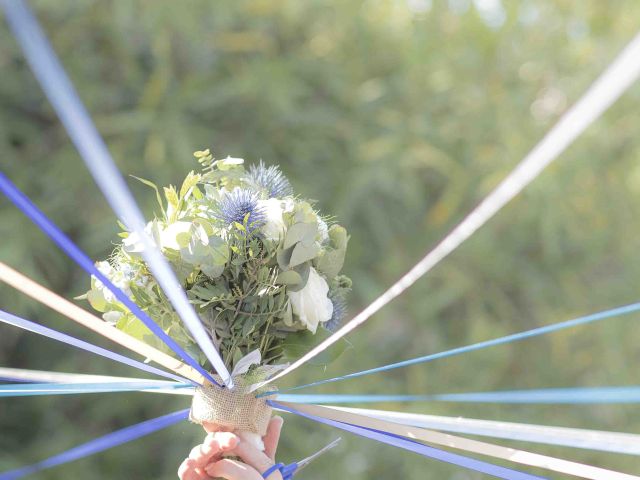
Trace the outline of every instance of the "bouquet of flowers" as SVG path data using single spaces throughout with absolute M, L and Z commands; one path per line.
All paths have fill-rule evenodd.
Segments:
M 211 338 L 238 385 L 235 391 L 224 395 L 236 395 L 235 403 L 256 398 L 241 389 L 264 379 L 305 351 L 320 327 L 329 332 L 339 326 L 345 314 L 345 297 L 351 286 L 351 279 L 341 274 L 348 241 L 346 229 L 316 211 L 311 201 L 295 195 L 289 182 L 277 166 L 265 166 L 262 162 L 245 169 L 243 159 L 228 157 L 217 161 L 208 149 L 194 153 L 201 166 L 200 173 L 190 172 L 179 189 L 173 186 L 165 187 L 162 192 L 155 184 L 143 179 L 138 179 L 155 190 L 159 209 L 145 229 L 170 262 Z M 115 284 L 124 291 L 191 355 L 206 366 L 207 358 L 202 354 L 150 273 L 141 255 L 143 245 L 140 238 L 124 229 L 110 259 L 98 263 L 98 268 Z M 91 288 L 86 296 L 92 307 L 102 313 L 104 320 L 118 328 L 161 349 L 167 348 L 96 279 L 92 278 Z M 211 412 L 219 402 L 220 389 L 208 391 L 205 387 L 194 399 L 191 418 L 196 421 L 212 421 L 263 435 L 266 424 L 263 420 L 247 424 L 248 410 L 265 406 L 254 404 L 220 415 Z

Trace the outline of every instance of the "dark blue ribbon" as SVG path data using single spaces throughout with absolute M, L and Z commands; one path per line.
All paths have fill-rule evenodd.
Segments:
M 186 409 L 143 422 L 108 434 L 85 443 L 35 464 L 23 467 L 0 474 L 0 480 L 15 480 L 42 470 L 50 468 L 77 460 L 112 448 L 153 433 L 187 419 L 189 410 Z
M 122 303 L 143 322 L 146 327 L 188 364 L 214 384 L 219 385 L 207 371 L 174 341 L 171 337 L 122 291 L 111 282 L 94 264 L 92 260 L 61 231 L 49 218 L 1 172 L 0 173 L 0 190 L 35 224 L 61 248 L 67 255 L 89 274 L 94 276 L 108 288 L 118 300 Z

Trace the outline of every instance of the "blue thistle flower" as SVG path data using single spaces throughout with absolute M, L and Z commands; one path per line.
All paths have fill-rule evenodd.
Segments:
M 234 189 L 233 191 L 223 196 L 219 203 L 216 216 L 226 224 L 229 225 L 235 223 L 244 224 L 246 216 L 247 218 L 246 224 L 249 233 L 263 225 L 265 222 L 265 212 L 258 205 L 258 196 L 253 192 L 243 189 Z
M 339 329 L 343 321 L 347 314 L 347 308 L 346 301 L 341 297 L 334 295 L 329 294 L 329 298 L 332 302 L 333 306 L 333 312 L 332 316 L 328 321 L 323 324 L 324 328 L 330 332 L 334 332 Z
M 267 167 L 261 159 L 257 166 L 251 165 L 249 169 L 248 176 L 248 181 L 261 189 L 264 189 L 268 194 L 270 198 L 281 198 L 287 196 L 293 195 L 293 190 L 289 181 L 275 164 Z

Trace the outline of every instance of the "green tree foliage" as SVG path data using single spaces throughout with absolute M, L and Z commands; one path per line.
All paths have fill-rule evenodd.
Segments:
M 178 182 L 191 168 L 191 152 L 205 145 L 251 162 L 279 163 L 297 191 L 316 200 L 320 209 L 334 213 L 351 235 L 344 272 L 354 279 L 349 311 L 356 313 L 412 265 L 511 169 L 638 30 L 640 3 L 631 0 L 485 1 L 476 0 L 258 1 L 33 1 L 33 5 L 122 171 L 164 185 Z M 326 370 L 309 365 L 287 378 L 283 387 L 478 341 L 638 300 L 640 185 L 637 124 L 640 89 L 636 86 L 523 194 L 432 273 L 349 337 L 354 346 Z M 637 315 L 378 376 L 326 386 L 319 392 L 430 393 L 542 387 L 637 384 Z M 106 258 L 119 228 L 33 78 L 8 30 L 0 25 L 0 145 L 2 169 L 95 259 Z M 0 400 L 0 470 L 35 461 L 105 432 L 187 406 L 185 399 L 147 394 L 99 395 Z M 174 478 L 180 459 L 202 435 L 196 427 L 184 424 L 125 447 L 42 474 L 38 478 Z M 342 478 L 480 478 L 457 469 L 349 436 L 340 448 L 303 472 L 307 479 Z M 5 201 L 1 200 L 0 258 L 70 298 L 86 291 L 89 279 Z M 622 431 L 640 431 L 635 407 L 548 407 L 436 404 L 387 405 L 380 408 Z M 128 369 L 7 327 L 0 327 L 0 365 L 88 373 L 136 375 Z M 300 458 L 336 435 L 331 429 L 288 417 L 279 457 L 284 461 Z M 2 308 L 101 344 L 106 343 L 3 286 L 0 290 Z M 542 452 L 639 474 L 634 458 L 562 448 L 521 445 Z M 146 187 L 135 181 L 129 182 L 149 215 L 158 207 Z

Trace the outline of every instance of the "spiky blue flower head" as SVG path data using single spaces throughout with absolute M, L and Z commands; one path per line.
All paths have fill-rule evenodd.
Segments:
M 265 190 L 270 198 L 280 198 L 293 195 L 293 190 L 289 181 L 275 164 L 267 167 L 261 159 L 258 165 L 251 165 L 249 169 L 248 176 L 248 181 L 260 189 Z
M 259 207 L 257 194 L 249 190 L 237 188 L 223 196 L 219 203 L 216 216 L 228 226 L 236 222 L 242 225 L 246 223 L 249 233 L 265 224 L 265 213 L 263 209 Z
M 340 296 L 330 294 L 328 298 L 332 301 L 333 307 L 333 312 L 332 316 L 328 321 L 324 323 L 324 328 L 330 332 L 334 332 L 340 328 L 344 319 L 347 314 L 347 308 L 346 301 Z

